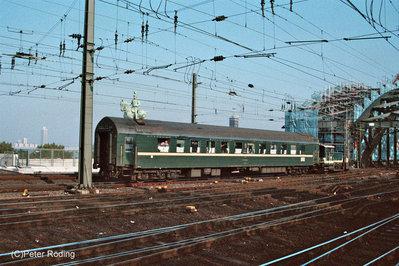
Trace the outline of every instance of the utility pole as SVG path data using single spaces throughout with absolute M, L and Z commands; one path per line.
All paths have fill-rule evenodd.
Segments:
M 352 122 L 353 121 L 349 119 L 347 122 L 347 149 L 348 169 L 350 169 L 351 163 L 351 157 L 353 160 L 354 156 L 351 153 L 351 133 L 349 132 L 349 128 Z
M 85 0 L 85 7 L 84 33 L 82 75 L 81 107 L 80 116 L 80 126 L 79 149 L 79 166 L 78 170 L 79 182 L 79 188 L 83 189 L 92 188 L 92 143 L 93 135 L 92 137 L 93 123 L 93 91 L 94 75 L 93 71 L 94 47 L 94 20 L 95 0 Z
M 397 129 L 395 126 L 394 130 L 393 134 L 394 134 L 393 144 L 394 152 L 394 162 L 393 160 L 394 166 L 397 166 Z
M 345 122 L 344 126 L 345 134 L 344 146 L 343 153 L 343 169 L 346 170 L 347 170 L 347 166 L 346 162 L 347 158 L 350 158 L 349 153 L 347 153 L 348 141 L 348 111 L 346 108 L 345 115 Z M 349 159 L 347 160 L 349 161 Z
M 363 138 L 362 125 L 360 125 L 356 128 L 357 134 L 357 168 L 362 168 L 361 160 L 362 152 L 362 140 Z
M 193 73 L 192 88 L 192 105 L 191 122 L 192 124 L 196 124 L 196 97 L 197 79 L 197 74 L 195 73 Z

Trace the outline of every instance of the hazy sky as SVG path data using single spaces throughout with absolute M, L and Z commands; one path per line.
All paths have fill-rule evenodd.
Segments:
M 198 74 L 198 123 L 228 126 L 228 117 L 235 111 L 240 117 L 240 127 L 281 130 L 284 120 L 281 108 L 285 101 L 295 101 L 300 104 L 314 93 L 339 84 L 361 83 L 375 87 L 399 74 L 399 5 L 397 1 L 384 0 L 368 1 L 351 1 L 366 18 L 347 5 L 347 0 L 293 0 L 293 12 L 289 11 L 289 0 L 275 2 L 273 16 L 270 1 L 266 1 L 263 18 L 260 1 L 240 0 L 138 0 L 134 1 L 114 0 L 96 0 L 95 33 L 95 77 L 99 79 L 95 82 L 94 127 L 103 116 L 122 116 L 119 105 L 122 98 L 129 102 L 135 90 L 139 95 L 142 109 L 147 110 L 149 119 L 190 122 L 191 113 L 191 77 L 194 72 Z M 57 1 L 53 0 L 0 0 L 0 74 L 1 126 L 0 141 L 14 142 L 26 136 L 30 143 L 40 144 L 41 127 L 48 127 L 48 141 L 69 146 L 78 146 L 80 99 L 80 81 L 82 49 L 78 49 L 78 40 L 69 35 L 83 33 L 84 0 Z M 11 59 L 17 52 L 31 54 L 46 59 L 37 61 L 20 58 Z M 148 35 L 142 39 L 142 24 L 148 21 Z M 216 56 L 226 57 L 222 61 L 209 60 Z M 215 17 L 226 16 L 224 21 L 214 21 Z M 176 31 L 174 21 L 175 9 L 178 17 Z M 370 39 L 382 35 L 388 39 Z M 59 49 L 65 41 L 65 51 Z

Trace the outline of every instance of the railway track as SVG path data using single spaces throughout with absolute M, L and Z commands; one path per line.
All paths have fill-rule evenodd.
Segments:
M 268 197 L 273 196 L 277 198 L 275 189 L 273 189 L 266 183 L 254 184 L 246 186 L 247 187 L 235 187 L 231 189 L 227 186 L 207 188 L 202 188 L 200 192 L 196 193 L 188 191 L 184 188 L 173 193 L 169 193 L 159 200 L 155 199 L 148 200 L 148 193 L 140 196 L 133 192 L 126 195 L 115 194 L 98 197 L 86 197 L 76 198 L 54 197 L 46 200 L 12 201 L 6 201 L 0 202 L 0 229 L 4 228 L 40 225 L 48 224 L 52 222 L 66 222 L 76 220 L 84 220 L 91 216 L 92 218 L 106 216 L 115 217 L 115 215 L 122 215 L 142 213 L 152 211 L 170 211 L 184 207 L 189 200 L 190 205 L 206 206 L 246 199 L 253 197 Z M 338 186 L 344 184 L 357 183 L 360 181 L 343 182 L 332 179 L 328 180 L 324 179 L 309 179 L 305 181 L 302 180 L 301 185 L 310 185 L 319 186 L 323 181 L 323 185 Z M 292 179 L 276 183 L 281 187 L 287 185 L 295 186 L 299 180 Z M 284 197 L 284 190 L 279 190 L 280 198 Z M 288 190 L 285 194 L 288 195 L 293 192 Z M 264 189 L 258 189 L 256 188 L 263 185 Z M 220 190 L 224 192 L 217 192 Z M 180 196 L 184 194 L 187 196 Z
M 236 184 L 229 184 L 230 186 L 223 186 L 207 188 L 203 188 L 198 192 L 185 188 L 179 189 L 172 193 L 165 194 L 161 197 L 157 194 L 145 193 L 140 194 L 132 193 L 125 195 L 118 194 L 72 198 L 59 197 L 46 199 L 47 200 L 32 199 L 28 201 L 6 201 L 0 202 L 0 230 L 5 230 L 14 227 L 18 228 L 74 221 L 83 221 L 87 219 L 100 219 L 106 217 L 110 218 L 119 216 L 130 215 L 134 215 L 140 213 L 173 211 L 183 208 L 188 205 L 195 205 L 201 207 L 228 203 L 246 200 L 256 200 L 269 197 L 279 198 L 282 199 L 294 193 L 293 190 L 277 190 L 265 182 L 258 184 L 248 184 L 237 188 Z M 321 183 L 336 187 L 343 184 L 352 184 L 368 182 L 368 181 L 338 181 L 334 178 L 329 180 L 323 179 L 311 179 L 301 182 L 301 186 L 315 186 L 319 187 Z M 297 185 L 298 180 L 293 179 L 288 181 L 282 181 L 277 183 L 280 187 Z M 261 185 L 264 189 L 258 189 Z
M 78 195 L 26 198 L 22 200 L 0 200 L 0 237 L 11 232 L 30 231 L 34 228 L 38 232 L 68 227 L 68 224 L 80 225 L 102 223 L 110 221 L 143 220 L 146 216 L 150 222 L 160 225 L 150 228 L 141 226 L 139 230 L 130 230 L 109 236 L 101 235 L 96 238 L 86 233 L 79 238 L 73 237 L 74 241 L 53 241 L 51 245 L 40 244 L 12 245 L 20 249 L 36 252 L 59 251 L 74 252 L 75 257 L 73 261 L 63 258 L 12 258 L 10 250 L 4 250 L 0 257 L 1 263 L 40 264 L 44 263 L 102 264 L 117 263 L 124 264 L 161 263 L 182 265 L 189 263 L 180 257 L 185 253 L 189 261 L 198 260 L 205 263 L 207 256 L 211 262 L 229 263 L 224 258 L 240 261 L 227 254 L 223 254 L 225 245 L 234 247 L 234 242 L 244 239 L 254 241 L 260 234 L 267 238 L 271 232 L 306 226 L 310 223 L 322 224 L 326 221 L 341 217 L 348 219 L 355 217 L 364 210 L 365 206 L 374 212 L 388 204 L 397 204 L 391 200 L 399 197 L 399 179 L 395 178 L 396 172 L 385 172 L 383 176 L 379 171 L 371 171 L 367 176 L 362 173 L 338 173 L 327 175 L 311 175 L 291 177 L 274 177 L 264 178 L 262 182 L 237 183 L 232 179 L 220 180 L 219 184 L 207 179 L 200 187 L 195 181 L 181 181 L 179 186 L 172 187 L 165 193 L 159 193 L 155 190 L 140 184 L 135 189 L 124 194 L 116 193 L 93 195 Z M 392 250 L 387 256 L 396 252 L 395 246 L 385 246 L 378 254 L 372 254 L 370 261 Z M 221 256 L 205 254 L 211 245 L 213 250 L 221 249 Z M 199 213 L 187 213 L 185 209 L 186 205 L 195 205 Z M 303 257 L 289 258 L 294 262 L 306 263 Z M 239 206 L 247 212 L 237 211 L 229 206 Z M 326 252 L 335 247 L 326 245 L 322 250 Z M 265 258 L 259 257 L 255 263 L 265 263 Z M 178 261 L 166 259 L 178 255 Z M 281 253 L 275 260 L 288 255 Z M 378 222 L 377 218 L 382 218 L 375 216 L 373 223 Z M 211 210 L 217 210 L 217 215 L 213 214 Z M 368 226 L 360 222 L 355 225 Z M 303 255 L 310 261 L 309 255 Z
M 262 198 L 269 197 L 270 195 L 268 190 L 260 191 L 241 192 L 207 195 L 200 195 L 176 198 L 155 200 L 154 199 L 136 202 L 134 199 L 123 199 L 115 201 L 103 201 L 87 202 L 75 201 L 65 202 L 61 205 L 51 207 L 47 206 L 43 207 L 24 207 L 0 209 L 0 229 L 6 230 L 12 228 L 18 228 L 52 224 L 53 223 L 62 223 L 74 221 L 83 221 L 89 219 L 113 218 L 118 216 L 133 215 L 166 211 L 170 212 L 180 209 L 184 209 L 187 204 L 194 205 L 201 207 L 221 204 L 225 204 L 237 201 L 254 200 Z
M 398 257 L 399 245 L 398 241 L 399 237 L 399 213 L 395 213 L 385 218 L 343 234 L 318 244 L 296 252 L 262 264 L 262 266 L 270 265 L 281 262 L 305 265 L 314 264 L 323 264 L 327 263 L 337 265 L 369 265 L 375 263 L 379 263 L 379 265 L 391 265 L 395 264 L 399 261 Z M 335 263 L 330 263 L 332 261 Z
M 66 244 L 29 250 L 32 252 L 39 252 L 50 250 L 63 250 L 67 252 L 74 252 L 78 259 L 70 263 L 66 262 L 62 265 L 74 264 L 107 264 L 111 263 L 122 264 L 142 264 L 153 263 L 172 256 L 194 253 L 204 248 L 208 248 L 216 243 L 245 236 L 255 235 L 270 230 L 278 230 L 287 225 L 307 223 L 321 218 L 325 219 L 341 213 L 352 213 L 365 204 L 370 204 L 370 199 L 374 197 L 381 197 L 377 205 L 387 203 L 393 196 L 399 196 L 397 188 L 392 190 L 352 197 L 334 196 L 327 196 L 262 210 L 219 218 L 144 231 Z M 32 259 L 12 260 L 13 263 L 43 264 L 43 258 Z M 57 263 L 65 260 L 53 258 L 45 258 L 45 263 Z M 9 252 L 0 255 L 2 260 L 10 256 Z
M 279 176 L 273 175 L 257 175 L 253 176 L 249 175 L 243 175 L 229 176 L 218 178 L 205 178 L 198 180 L 187 180 L 183 179 L 175 180 L 157 180 L 142 182 L 134 182 L 126 180 L 120 180 L 118 179 L 106 181 L 98 181 L 94 182 L 95 187 L 100 189 L 109 188 L 134 187 L 143 187 L 163 185 L 198 183 L 203 183 L 215 181 L 222 182 L 230 182 L 234 180 L 240 180 L 248 176 L 254 179 L 262 179 L 266 182 L 271 182 L 274 186 L 277 177 L 281 185 L 286 184 L 290 185 L 294 184 L 301 185 L 306 185 L 313 181 L 317 182 L 324 179 L 328 180 L 334 178 L 344 180 L 359 177 L 359 172 L 337 172 L 332 175 L 327 173 L 327 174 L 318 175 L 314 174 L 307 174 L 299 176 L 289 176 L 283 175 Z M 9 193 L 22 192 L 26 189 L 39 195 L 43 192 L 56 191 L 63 191 L 68 188 L 75 187 L 77 184 L 76 175 L 48 174 L 25 175 L 17 173 L 0 170 L 0 193 Z M 368 174 L 378 176 L 381 169 L 374 169 Z M 391 175 L 395 175 L 397 172 L 392 171 Z
M 333 218 L 343 214 L 350 216 L 366 205 L 387 204 L 392 198 L 399 197 L 398 180 L 394 178 L 376 181 L 374 177 L 346 179 L 348 175 L 343 178 L 335 176 L 316 178 L 309 177 L 308 182 L 303 182 L 299 185 L 321 193 L 316 194 L 302 193 L 301 190 L 283 189 L 287 186 L 298 187 L 296 180 L 287 181 L 274 178 L 274 185 L 281 185 L 278 189 L 269 187 L 267 182 L 252 183 L 240 185 L 229 182 L 227 186 L 207 187 L 196 190 L 179 190 L 166 193 L 149 193 L 122 195 L 111 195 L 100 197 L 91 196 L 57 200 L 30 199 L 24 202 L 0 202 L 0 229 L 9 230 L 19 230 L 47 226 L 60 223 L 89 221 L 121 217 L 143 215 L 150 213 L 153 217 L 176 213 L 182 215 L 187 204 L 195 205 L 199 210 L 233 204 L 249 204 L 277 198 L 281 205 L 248 212 L 178 224 L 130 233 L 79 241 L 58 245 L 29 249 L 33 252 L 62 251 L 73 252 L 76 256 L 72 264 L 105 264 L 114 263 L 129 264 L 158 262 L 170 257 L 182 254 L 188 254 L 192 257 L 208 247 L 222 245 L 231 239 L 251 238 L 269 231 L 277 231 L 292 225 L 299 226 L 305 224 Z M 51 263 L 68 263 L 68 259 L 54 258 L 25 258 L 19 261 L 11 258 L 11 252 L 0 254 L 0 261 L 6 263 L 34 264 Z M 351 186 L 350 190 L 338 190 L 346 186 Z M 148 200 L 149 195 L 157 195 L 152 200 Z

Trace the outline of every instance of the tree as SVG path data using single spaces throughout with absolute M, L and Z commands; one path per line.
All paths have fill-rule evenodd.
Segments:
M 36 148 L 41 149 L 58 149 L 63 150 L 65 147 L 62 145 L 58 145 L 54 143 L 50 144 L 47 144 L 41 145 Z
M 70 151 L 64 151 L 65 147 L 62 145 L 58 145 L 54 143 L 50 144 L 46 144 L 38 146 L 36 151 L 34 151 L 30 154 L 30 158 L 35 159 L 40 158 L 45 159 L 56 158 L 60 158 L 64 159 L 73 158 L 74 153 Z
M 4 141 L 0 143 L 0 153 L 10 152 L 14 152 L 14 150 L 11 143 L 8 143 Z

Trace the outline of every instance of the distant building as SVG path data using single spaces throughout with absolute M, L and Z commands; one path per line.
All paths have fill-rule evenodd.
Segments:
M 44 125 L 42 128 L 42 145 L 48 144 L 47 138 L 48 136 L 48 130 Z
M 238 128 L 239 124 L 239 116 L 235 114 L 233 114 L 229 119 L 229 127 Z
M 13 148 L 16 149 L 36 149 L 38 145 L 36 144 L 28 143 L 28 139 L 27 138 L 23 138 L 23 141 L 19 140 L 15 143 L 13 144 Z

